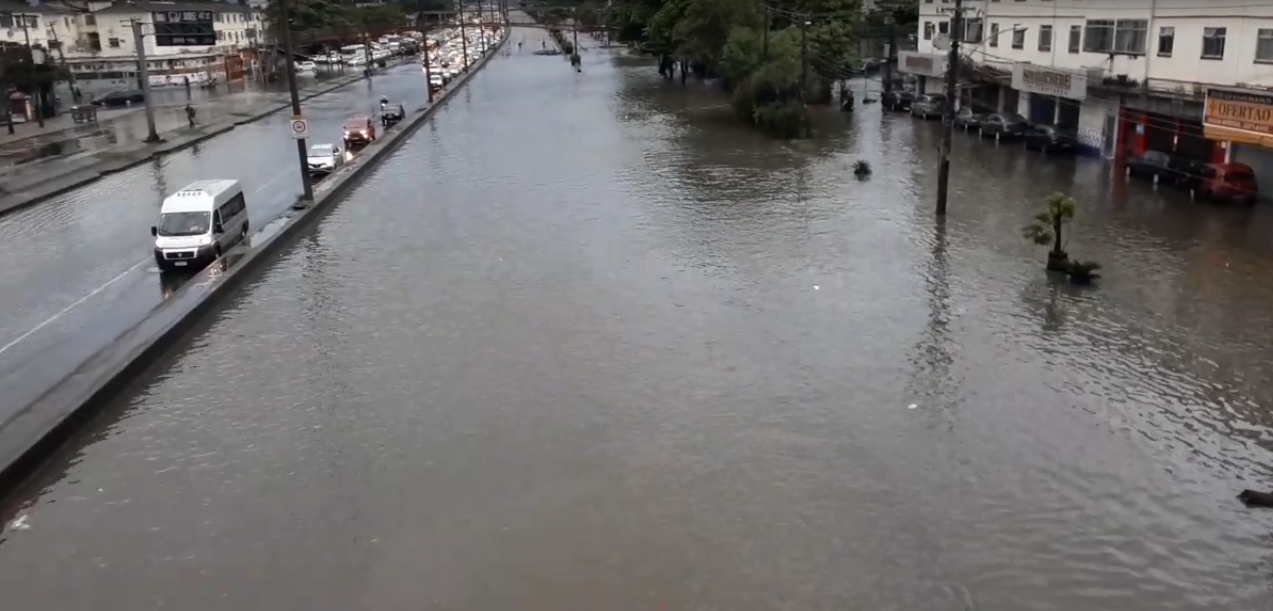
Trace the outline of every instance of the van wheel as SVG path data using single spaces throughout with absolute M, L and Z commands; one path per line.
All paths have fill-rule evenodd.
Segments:
M 242 227 L 240 238 L 240 242 L 245 242 L 248 237 L 249 233 L 249 224 L 246 220 Z
M 222 256 L 222 250 L 221 248 L 218 244 L 214 249 L 214 259 L 220 259 Z

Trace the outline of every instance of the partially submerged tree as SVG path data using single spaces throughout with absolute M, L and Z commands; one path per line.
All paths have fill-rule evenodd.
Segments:
M 1034 216 L 1034 222 L 1023 227 L 1023 236 L 1037 244 L 1049 247 L 1046 270 L 1066 273 L 1075 283 L 1089 283 L 1100 276 L 1094 272 L 1101 268 L 1098 263 L 1087 261 L 1070 261 L 1068 254 L 1065 250 L 1067 231 L 1075 215 L 1075 199 L 1058 192 L 1049 196 L 1045 201 L 1045 209 Z

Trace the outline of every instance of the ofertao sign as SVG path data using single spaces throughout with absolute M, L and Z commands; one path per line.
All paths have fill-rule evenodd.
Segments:
M 1261 144 L 1273 137 L 1273 96 L 1265 92 L 1234 90 L 1211 88 L 1207 90 L 1203 122 L 1205 135 L 1216 140 L 1245 142 Z
M 293 116 L 289 122 L 291 134 L 293 139 L 302 140 L 308 139 L 309 134 L 307 118 L 301 116 Z

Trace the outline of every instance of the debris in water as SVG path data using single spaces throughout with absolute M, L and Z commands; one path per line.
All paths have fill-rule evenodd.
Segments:
M 28 518 L 28 514 L 24 514 L 12 521 L 9 525 L 9 529 L 17 531 L 23 530 L 27 530 L 31 527 L 27 522 Z
M 913 410 L 918 408 L 918 404 L 914 403 L 913 403 L 909 405 L 908 408 L 909 409 Z

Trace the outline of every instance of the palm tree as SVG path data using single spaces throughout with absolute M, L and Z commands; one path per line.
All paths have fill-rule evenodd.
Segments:
M 1067 271 L 1069 264 L 1068 255 L 1064 249 L 1064 231 L 1074 218 L 1075 204 L 1073 198 L 1057 191 L 1045 200 L 1045 209 L 1034 216 L 1035 222 L 1023 227 L 1023 237 L 1039 245 L 1051 245 L 1046 268 L 1050 271 Z

